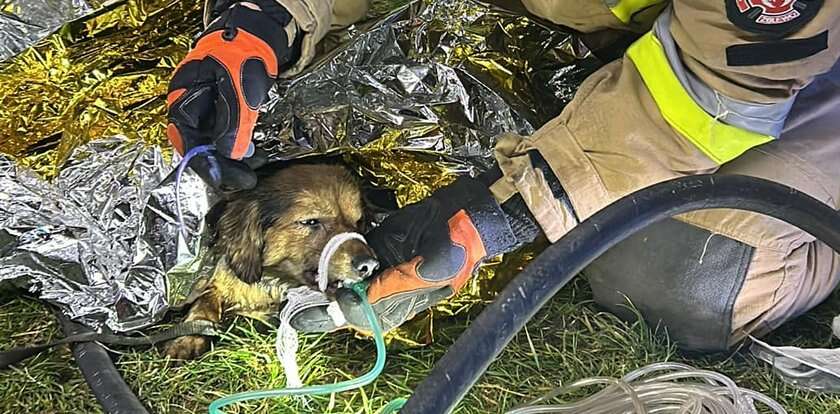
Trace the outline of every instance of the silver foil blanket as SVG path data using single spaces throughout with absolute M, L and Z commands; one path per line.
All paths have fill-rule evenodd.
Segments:
M 528 134 L 561 111 L 583 79 L 600 65 L 572 34 L 536 23 L 528 18 L 469 0 L 434 0 L 426 4 L 414 2 L 378 20 L 331 35 L 324 57 L 295 79 L 277 84 L 259 121 L 255 139 L 276 160 L 287 160 L 311 154 L 342 153 L 374 185 L 395 190 L 401 203 L 417 200 L 443 182 L 434 181 L 443 174 L 475 173 L 490 165 L 495 137 L 506 132 Z M 182 240 L 176 223 L 173 162 L 166 162 L 159 148 L 113 136 L 78 147 L 55 180 L 45 181 L 6 158 L 0 158 L 0 282 L 13 281 L 61 308 L 69 316 L 91 326 L 122 332 L 141 328 L 156 322 L 170 306 L 184 299 L 197 276 L 209 269 L 202 261 L 206 236 Z M 191 235 L 204 233 L 203 218 L 213 198 L 194 173 L 186 173 L 181 184 L 181 206 Z
M 84 0 L 0 0 L 0 61 L 3 61 L 17 54 L 61 27 L 65 23 L 93 12 L 96 6 Z
M 439 0 L 428 3 L 415 2 L 387 17 L 338 48 L 303 75 L 291 82 L 277 84 L 254 137 L 274 158 L 284 159 L 338 149 L 361 149 L 375 141 L 379 148 L 429 152 L 446 156 L 468 166 L 480 167 L 490 160 L 495 137 L 508 131 L 527 135 L 559 113 L 572 96 L 580 82 L 600 64 L 588 52 L 576 36 L 542 26 L 525 17 L 478 2 L 459 0 Z
M 196 255 L 180 240 L 174 212 L 174 180 L 168 177 L 171 170 L 157 148 L 115 137 L 96 141 L 76 149 L 58 177 L 48 182 L 29 171 L 17 167 L 5 157 L 0 158 L 0 281 L 10 281 L 37 293 L 41 298 L 59 306 L 68 316 L 94 327 L 105 324 L 114 331 L 127 331 L 146 326 L 167 311 L 170 290 L 165 272 L 179 264 L 188 266 Z M 185 174 L 182 180 L 182 199 L 185 222 L 194 229 L 200 223 L 203 212 L 208 209 L 208 196 L 201 181 L 193 174 Z

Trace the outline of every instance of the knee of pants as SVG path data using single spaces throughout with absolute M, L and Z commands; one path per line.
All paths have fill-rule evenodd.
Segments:
M 653 225 L 614 247 L 589 266 L 584 272 L 590 282 L 596 302 L 624 319 L 635 319 L 634 307 L 643 316 L 649 325 L 664 327 L 672 340 L 683 349 L 710 352 L 724 350 L 728 347 L 732 328 L 732 316 L 737 297 L 743 286 L 754 248 L 737 241 L 673 219 L 669 219 Z
M 753 247 L 728 237 L 673 219 L 668 219 L 647 228 L 616 246 L 590 265 L 584 272 L 589 280 L 596 302 L 625 319 L 635 319 L 634 307 L 651 326 L 660 325 L 666 329 L 670 338 L 682 349 L 713 352 L 725 350 L 750 334 L 762 335 L 818 305 L 835 289 L 840 279 L 840 256 L 821 242 L 805 243 L 787 254 Z

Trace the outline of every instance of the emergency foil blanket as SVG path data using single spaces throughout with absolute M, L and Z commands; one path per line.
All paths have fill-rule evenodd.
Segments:
M 65 23 L 91 13 L 100 6 L 101 1 L 71 0 L 1 0 L 0 5 L 0 61 L 5 60 L 19 53 L 31 45 L 44 38 L 59 28 Z
M 39 293 L 41 298 L 60 306 L 68 316 L 94 326 L 106 322 L 113 330 L 129 330 L 148 325 L 167 309 L 167 271 L 179 261 L 172 237 L 178 233 L 174 217 L 169 211 L 173 202 L 173 182 L 164 180 L 170 169 L 157 148 L 117 137 L 99 140 L 77 148 L 56 179 L 49 183 L 26 168 L 17 167 L 8 157 L 0 157 L 0 281 L 9 280 Z M 187 215 L 191 224 L 197 223 L 195 212 L 207 209 L 203 185 L 195 175 L 183 179 L 182 197 L 190 201 Z
M 127 331 L 152 324 L 171 306 L 185 297 L 200 270 L 208 266 L 201 261 L 202 238 L 180 239 L 175 220 L 175 196 L 169 148 L 155 146 L 164 141 L 166 83 L 174 66 L 187 50 L 190 38 L 183 33 L 197 34 L 201 14 L 196 2 L 137 0 L 119 4 L 77 22 L 9 61 L 0 73 L 3 108 L 0 120 L 0 151 L 9 155 L 0 161 L 0 281 L 13 280 L 62 308 L 68 315 L 89 325 Z M 350 166 L 374 185 L 395 190 L 400 205 L 417 200 L 461 174 L 475 174 L 490 165 L 495 137 L 506 132 L 528 134 L 561 111 L 581 81 L 599 66 L 574 35 L 497 8 L 468 0 L 434 0 L 411 4 L 326 38 L 322 58 L 293 80 L 278 82 L 260 119 L 254 139 L 277 161 L 324 153 L 341 154 Z M 488 267 L 457 298 L 437 308 L 440 313 L 459 313 L 495 294 L 532 254 L 523 252 Z M 201 235 L 202 218 L 212 201 L 200 181 L 188 172 L 180 186 L 182 207 L 188 226 Z M 416 339 L 431 321 L 429 317 L 401 332 Z M 394 3 L 374 2 L 374 10 L 394 10 Z

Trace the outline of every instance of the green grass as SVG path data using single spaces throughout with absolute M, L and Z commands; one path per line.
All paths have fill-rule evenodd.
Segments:
M 626 324 L 593 306 L 585 281 L 577 281 L 562 291 L 515 339 L 462 404 L 459 413 L 499 412 L 535 397 L 560 384 L 595 375 L 617 376 L 650 363 L 667 360 L 683 361 L 696 366 L 720 371 L 731 376 L 740 384 L 766 393 L 779 401 L 793 413 L 840 413 L 840 401 L 832 396 L 800 391 L 784 384 L 766 367 L 744 352 L 698 358 L 680 354 L 663 335 L 653 333 L 641 323 Z M 228 330 L 212 351 L 200 359 L 178 367 L 153 349 L 127 350 L 118 358 L 118 367 L 140 398 L 155 413 L 205 412 L 210 401 L 225 394 L 253 389 L 283 387 L 282 370 L 273 357 L 273 331 L 248 320 L 238 319 Z M 338 413 L 375 413 L 391 399 L 408 395 L 474 316 L 476 312 L 437 322 L 435 344 L 422 348 L 391 350 L 385 372 L 375 383 L 359 391 L 311 399 L 305 404 L 300 400 L 272 400 L 235 407 L 227 412 L 269 413 L 323 412 Z M 0 372 L 0 413 L 80 413 L 99 412 L 96 403 L 73 363 L 66 347 L 36 357 L 17 368 Z M 356 339 L 347 332 L 329 335 L 308 336 L 303 339 L 301 359 L 304 382 L 310 384 L 337 381 L 363 374 L 373 364 L 374 348 L 372 341 Z M 56 324 L 48 311 L 39 303 L 0 292 L 0 348 L 43 342 L 58 335 Z M 840 306 L 840 295 L 836 295 L 826 303 L 807 315 L 784 326 L 770 338 L 771 342 L 824 347 L 840 346 L 840 341 L 831 338 L 830 320 Z

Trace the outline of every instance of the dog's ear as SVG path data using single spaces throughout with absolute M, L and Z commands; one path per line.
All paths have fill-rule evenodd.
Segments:
M 216 248 L 226 260 L 227 264 L 236 276 L 245 283 L 253 283 L 259 281 L 262 275 L 264 239 L 260 203 L 256 200 L 239 199 L 228 202 L 224 212 L 218 222 L 216 233 Z

